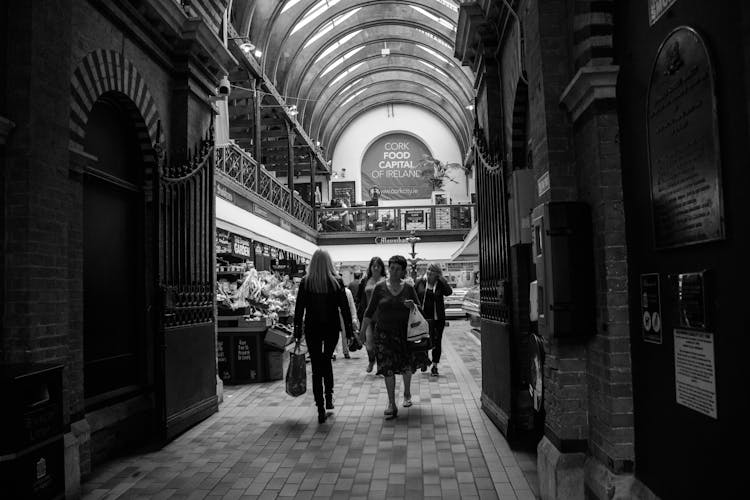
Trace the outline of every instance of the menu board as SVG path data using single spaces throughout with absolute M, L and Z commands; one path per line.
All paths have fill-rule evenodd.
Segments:
M 351 206 L 356 201 L 355 190 L 355 181 L 341 181 L 339 182 L 332 182 L 332 194 L 331 198 L 334 199 L 347 200 L 347 206 Z
M 699 35 L 691 28 L 681 27 L 671 32 L 660 47 L 654 64 L 648 89 L 647 122 L 654 241 L 656 249 L 675 247 L 722 239 L 724 235 L 718 130 L 713 71 L 705 44 Z

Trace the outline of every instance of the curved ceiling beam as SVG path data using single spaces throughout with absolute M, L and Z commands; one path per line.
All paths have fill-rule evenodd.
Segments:
M 384 106 L 383 102 L 375 101 L 363 105 L 361 110 L 356 111 L 348 110 L 342 118 L 340 127 L 336 128 L 335 135 L 332 135 L 329 141 L 331 145 L 330 151 L 334 150 L 344 131 L 361 115 L 373 109 Z M 443 122 L 441 117 L 435 114 L 433 107 L 433 103 L 427 102 L 420 102 L 410 99 L 393 99 L 388 104 L 397 104 L 410 105 L 422 108 L 429 113 L 434 115 Z M 463 157 L 467 149 L 465 145 L 464 148 L 460 153 Z M 461 142 L 457 140 L 460 148 L 461 148 Z M 450 129 L 450 127 L 446 122 L 446 126 Z
M 396 42 L 390 56 L 383 58 L 380 54 L 380 46 L 376 43 L 361 45 L 349 48 L 346 54 L 350 54 L 356 50 L 352 57 L 341 62 L 341 57 L 336 61 L 338 65 L 331 71 L 331 63 L 321 67 L 319 71 L 313 72 L 306 76 L 302 84 L 310 87 L 310 91 L 304 92 L 302 88 L 298 94 L 302 99 L 297 106 L 304 115 L 312 102 L 320 101 L 327 95 L 336 95 L 328 92 L 329 88 L 335 88 L 334 80 L 344 72 L 349 70 L 361 62 L 367 63 L 357 68 L 370 73 L 375 69 L 385 67 L 391 68 L 406 67 L 429 72 L 436 83 L 447 81 L 454 87 L 460 90 L 452 94 L 460 101 L 472 102 L 473 88 L 469 79 L 463 81 L 453 78 L 449 69 L 451 64 L 448 59 L 440 59 L 430 52 L 431 48 L 407 41 L 405 42 Z M 324 80 L 327 84 L 323 87 L 316 86 Z M 459 99 L 459 95 L 465 96 Z
M 309 117 L 305 117 L 302 121 L 303 125 L 309 125 L 311 133 L 319 138 L 321 128 L 327 126 L 326 114 L 327 110 L 343 106 L 346 99 L 354 93 L 364 88 L 375 85 L 384 80 L 392 82 L 391 87 L 394 91 L 402 90 L 401 85 L 419 84 L 422 88 L 419 94 L 433 94 L 435 98 L 442 99 L 450 103 L 452 109 L 457 110 L 455 117 L 463 122 L 463 129 L 470 132 L 473 117 L 457 94 L 460 90 L 452 86 L 449 81 L 436 80 L 424 72 L 410 68 L 398 68 L 384 67 L 369 74 L 355 77 L 342 84 L 343 91 L 337 90 L 336 93 L 327 94 L 318 101 Z
M 435 0 L 418 0 L 411 2 L 381 0 L 368 5 L 364 2 L 353 4 L 348 3 L 340 8 L 332 8 L 330 17 L 322 20 L 320 24 L 308 30 L 304 30 L 304 39 L 296 40 L 293 45 L 290 38 L 299 36 L 300 33 L 289 34 L 287 38 L 283 39 L 275 57 L 272 71 L 270 75 L 280 88 L 287 73 L 301 53 L 314 50 L 318 52 L 336 38 L 341 32 L 381 24 L 408 24 L 428 31 L 439 40 L 450 46 L 451 56 L 454 42 L 455 31 L 436 23 L 414 8 L 427 12 L 432 10 L 430 6 L 438 4 Z M 349 17 L 318 39 L 311 46 L 305 47 L 317 34 L 319 30 L 335 19 L 342 17 L 348 13 Z M 443 18 L 455 25 L 457 17 L 453 19 L 444 12 L 434 11 L 430 14 Z M 272 57 L 274 57 L 273 47 L 270 47 Z
M 445 83 L 456 90 L 457 100 L 461 106 L 471 103 L 473 99 L 473 93 L 459 84 L 448 76 L 442 69 L 438 67 L 439 71 L 435 71 L 436 66 L 425 58 L 413 56 L 405 56 L 399 55 L 382 58 L 378 53 L 356 63 L 348 64 L 342 68 L 339 74 L 315 79 L 310 82 L 310 89 L 305 92 L 299 92 L 301 97 L 325 102 L 325 97 L 329 95 L 335 95 L 345 87 L 344 80 L 352 81 L 356 78 L 385 69 L 394 69 L 418 72 L 433 80 L 435 89 Z M 339 78 L 343 71 L 349 71 L 344 78 Z
M 399 99 L 411 102 L 419 102 L 430 105 L 431 113 L 437 115 L 451 131 L 459 143 L 463 154 L 470 140 L 470 134 L 465 128 L 460 116 L 451 106 L 447 106 L 443 99 L 429 94 L 420 93 L 418 84 L 402 90 L 395 90 L 388 88 L 386 83 L 378 83 L 358 95 L 351 106 L 332 108 L 325 118 L 327 124 L 320 133 L 320 137 L 325 140 L 331 137 L 337 137 L 341 130 L 342 116 L 351 111 L 359 113 L 358 109 L 367 104 L 377 103 L 388 104 L 395 99 Z M 335 148 L 335 144 L 322 143 L 331 151 Z
M 441 35 L 433 31 L 428 27 L 405 20 L 375 20 L 369 22 L 353 25 L 335 33 L 329 41 L 312 52 L 301 50 L 293 57 L 283 75 L 283 92 L 288 95 L 294 95 L 299 85 L 295 82 L 300 82 L 308 72 L 312 71 L 315 66 L 326 66 L 356 46 L 366 43 L 373 43 L 377 44 L 388 43 L 388 49 L 394 49 L 394 44 L 403 43 L 422 44 L 449 60 L 455 63 L 456 67 L 464 76 L 470 87 L 473 87 L 473 76 L 468 69 L 460 66 L 453 56 L 453 46 L 443 39 Z M 318 61 L 319 57 L 330 47 L 345 37 L 357 33 L 344 44 L 332 50 Z

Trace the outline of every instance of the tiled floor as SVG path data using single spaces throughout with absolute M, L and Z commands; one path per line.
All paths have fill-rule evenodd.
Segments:
M 479 341 L 470 333 L 467 321 L 452 321 L 444 335 L 440 377 L 432 377 L 427 373 L 417 373 L 412 380 L 413 407 L 400 409 L 396 420 L 384 420 L 383 413 L 387 400 L 382 378 L 365 373 L 366 354 L 360 350 L 352 354 L 352 359 L 334 361 L 336 409 L 326 423 L 319 426 L 308 379 L 308 393 L 296 399 L 285 395 L 283 381 L 226 387 L 220 411 L 157 451 L 121 458 L 100 467 L 83 486 L 84 498 L 173 498 L 255 498 L 262 499 L 287 498 L 394 499 L 398 498 L 489 499 L 534 499 L 538 489 L 534 454 L 513 451 L 479 406 L 481 368 Z M 403 387 L 399 377 L 396 390 L 401 392 Z

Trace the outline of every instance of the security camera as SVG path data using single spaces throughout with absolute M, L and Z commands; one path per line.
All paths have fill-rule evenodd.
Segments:
M 231 91 L 231 85 L 229 80 L 226 75 L 221 78 L 217 91 L 218 91 L 219 96 L 228 96 Z

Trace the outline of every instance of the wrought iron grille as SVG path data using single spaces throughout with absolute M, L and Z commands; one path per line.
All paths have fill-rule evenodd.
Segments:
M 162 290 L 164 303 L 164 327 L 172 327 L 212 322 L 214 318 L 214 198 L 214 154 L 213 131 L 212 128 L 183 164 L 171 165 L 164 161 L 159 169 L 159 179 L 157 192 L 159 225 L 159 283 Z

